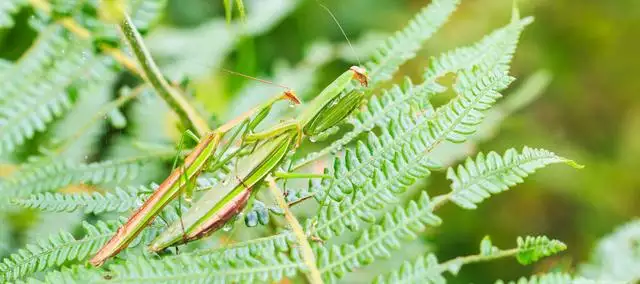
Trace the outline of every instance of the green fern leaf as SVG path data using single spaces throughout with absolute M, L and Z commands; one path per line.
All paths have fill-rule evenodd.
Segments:
M 59 26 L 52 26 L 45 31 L 25 60 L 15 65 L 8 71 L 3 73 L 2 81 L 6 82 L 0 86 L 0 154 L 12 151 L 17 145 L 21 145 L 28 139 L 34 136 L 35 132 L 43 132 L 47 124 L 70 108 L 71 101 L 67 93 L 67 89 L 78 75 L 83 73 L 97 63 L 93 58 L 87 58 L 86 50 L 90 48 L 90 41 L 77 39 Z M 81 78 L 87 79 L 84 74 Z
M 414 262 L 405 261 L 399 269 L 392 272 L 387 275 L 381 275 L 376 278 L 373 283 L 377 284 L 392 283 L 446 283 L 446 279 L 442 276 L 442 272 L 437 259 L 435 255 L 430 254 L 426 257 L 420 256 Z
M 324 239 L 343 233 L 346 228 L 353 231 L 359 230 L 359 220 L 371 223 L 377 221 L 374 212 L 395 201 L 395 197 L 416 181 L 429 175 L 432 168 L 438 168 L 438 164 L 428 158 L 416 159 L 424 148 L 418 136 L 413 140 L 413 144 L 405 144 L 399 137 L 414 128 L 416 124 L 413 120 L 399 118 L 397 123 L 392 123 L 379 137 L 370 133 L 367 143 L 359 142 L 355 150 L 348 149 L 343 159 L 339 157 L 334 160 L 331 181 L 320 188 L 312 189 L 323 201 L 316 217 L 318 221 L 317 234 Z
M 138 193 L 117 188 L 114 192 L 99 193 L 101 192 L 72 194 L 56 193 L 49 192 L 32 195 L 25 198 L 16 198 L 11 202 L 25 208 L 37 209 L 46 212 L 73 212 L 81 209 L 86 214 L 90 213 L 99 214 L 107 212 L 127 212 L 142 204 Z
M 387 135 L 383 133 L 380 139 L 369 139 L 370 145 L 361 146 L 351 155 L 347 152 L 343 163 L 341 158 L 336 158 L 333 169 L 331 182 L 324 184 L 320 190 L 314 190 L 319 196 L 326 192 L 322 206 L 331 208 L 331 210 L 340 209 L 342 205 L 332 205 L 332 203 L 341 204 L 346 196 L 351 196 L 361 188 L 368 177 L 372 177 L 376 168 L 381 168 L 385 161 L 392 161 L 396 155 L 405 155 L 407 165 L 433 166 L 438 165 L 427 156 L 443 141 L 463 141 L 469 134 L 473 133 L 473 126 L 481 122 L 482 116 L 481 111 L 486 109 L 501 95 L 495 91 L 503 88 L 512 80 L 502 70 L 487 72 L 476 70 L 476 72 L 462 72 L 457 90 L 461 95 L 438 109 L 435 116 L 428 119 L 424 118 L 416 122 L 409 118 L 400 119 L 397 127 Z M 400 179 L 405 178 L 414 172 L 399 169 Z M 320 226 L 326 220 L 325 216 L 319 215 Z M 354 220 L 352 218 L 342 217 L 341 222 Z M 424 176 L 429 173 L 423 171 L 417 177 Z M 326 208 L 321 208 L 320 212 L 326 212 Z M 505 69 L 501 65 L 498 69 Z M 341 232 L 338 228 L 335 232 Z
M 65 186 L 76 184 L 96 184 L 119 183 L 134 178 L 139 172 L 144 163 L 159 158 L 157 153 L 146 156 L 142 156 L 117 160 L 110 160 L 87 164 L 77 163 L 62 159 L 56 159 L 49 157 L 45 158 L 41 158 L 31 163 L 25 165 L 22 170 L 4 180 L 0 184 L 0 191 L 7 196 L 18 197 L 55 190 Z
M 447 20 L 457 7 L 460 1 L 458 0 L 433 0 L 431 4 L 422 9 L 407 25 L 403 30 L 397 32 L 380 47 L 371 60 L 364 65 L 368 71 L 373 87 L 377 84 L 391 79 L 400 66 L 409 59 L 415 57 L 417 51 L 421 48 L 422 44 L 432 36 Z
M 0 4 L 0 28 L 10 28 L 15 24 L 12 18 L 12 14 L 16 13 L 21 7 L 27 5 L 27 0 L 3 0 Z
M 61 266 L 70 262 L 76 262 L 85 260 L 99 249 L 115 232 L 122 223 L 114 222 L 110 223 L 98 222 L 95 226 L 85 222 L 83 226 L 87 234 L 83 238 L 77 239 L 67 232 L 61 232 L 51 236 L 47 239 L 36 244 L 29 245 L 8 257 L 4 259 L 0 263 L 0 282 L 7 282 L 23 278 L 35 272 L 44 271 L 50 268 Z M 161 227 L 153 226 L 149 229 L 145 230 L 143 234 L 134 241 L 131 245 L 133 247 L 141 243 L 146 243 L 156 236 L 160 231 Z
M 636 219 L 621 226 L 612 233 L 600 240 L 591 257 L 589 262 L 580 266 L 580 275 L 591 279 L 603 281 L 616 281 L 632 283 L 640 281 L 640 219 Z
M 347 272 L 371 263 L 377 258 L 388 258 L 391 250 L 397 250 L 403 242 L 417 238 L 417 233 L 422 231 L 428 226 L 438 226 L 441 222 L 440 218 L 433 214 L 434 204 L 424 191 L 418 200 L 410 202 L 405 208 L 398 206 L 393 213 L 387 213 L 380 222 L 362 233 L 353 244 L 335 245 L 329 248 L 319 247 L 317 254 L 318 266 L 326 279 L 330 282 L 335 282 Z
M 436 57 L 431 58 L 430 63 L 423 77 L 425 82 L 429 84 L 435 83 L 436 79 L 449 73 L 464 69 L 468 69 L 474 66 L 482 65 L 484 62 L 493 61 L 497 58 L 502 58 L 505 62 L 499 62 L 506 65 L 510 59 L 502 54 L 513 54 L 520 34 L 524 28 L 533 22 L 533 17 L 528 17 L 518 20 L 516 11 L 512 22 L 505 26 L 496 30 L 484 37 L 478 42 L 470 46 L 457 48 L 451 51 L 446 52 Z
M 246 283 L 278 281 L 284 277 L 294 277 L 302 266 L 297 250 L 293 250 L 290 255 L 280 254 L 274 259 L 267 259 L 251 263 L 250 265 L 207 262 L 197 258 L 184 257 L 164 258 L 157 260 L 140 257 L 128 260 L 126 263 L 108 266 L 111 272 L 109 277 L 111 281 L 122 283 L 144 283 L 153 282 L 159 279 L 171 279 L 172 282 L 179 283 Z
M 76 265 L 69 267 L 63 267 L 58 271 L 52 271 L 44 275 L 43 280 L 36 278 L 30 278 L 22 283 L 35 284 L 41 284 L 50 283 L 65 284 L 88 283 L 104 283 L 108 282 L 109 278 L 108 274 L 104 274 L 98 270 L 88 268 L 84 266 Z
M 505 282 L 501 280 L 496 281 L 496 284 L 587 284 L 596 283 L 596 282 L 581 278 L 575 278 L 569 274 L 565 273 L 557 272 L 545 274 L 540 275 L 536 275 L 529 278 L 522 277 L 516 281 Z
M 547 150 L 524 147 L 520 154 L 514 149 L 508 149 L 502 157 L 495 152 L 491 152 L 485 156 L 483 153 L 478 154 L 475 161 L 469 157 L 463 165 L 459 165 L 457 169 L 449 168 L 447 172 L 447 178 L 452 181 L 451 189 L 452 187 L 451 200 L 458 205 L 467 209 L 475 209 L 479 203 L 491 195 L 505 191 L 510 187 L 522 182 L 524 178 L 538 169 L 550 164 L 557 163 L 566 163 L 575 167 L 581 167 L 574 162 L 558 156 Z
M 517 248 L 519 251 L 516 258 L 520 264 L 527 265 L 537 261 L 541 258 L 552 255 L 564 250 L 567 248 L 565 244 L 557 240 L 551 240 L 545 236 L 541 236 L 535 237 L 528 236 L 525 238 L 519 237 L 517 240 Z

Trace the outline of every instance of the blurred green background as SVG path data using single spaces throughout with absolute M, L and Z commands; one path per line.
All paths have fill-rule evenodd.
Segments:
M 484 235 L 491 235 L 495 245 L 511 248 L 517 235 L 544 234 L 565 242 L 570 248 L 560 256 L 550 258 L 530 267 L 522 267 L 512 258 L 465 267 L 454 283 L 483 283 L 499 279 L 511 279 L 556 267 L 567 269 L 586 260 L 596 241 L 620 224 L 640 215 L 640 65 L 640 1 L 529 0 L 519 2 L 522 15 L 533 15 L 537 19 L 524 33 L 513 63 L 512 74 L 521 81 L 541 68 L 551 73 L 552 81 L 544 93 L 530 105 L 509 117 L 492 139 L 479 145 L 477 150 L 501 152 L 508 148 L 527 145 L 549 149 L 587 166 L 581 172 L 557 166 L 541 171 L 516 189 L 488 200 L 475 211 L 465 211 L 455 206 L 445 206 L 438 214 L 445 220 L 441 227 L 428 230 L 423 240 L 430 243 L 441 260 L 477 252 L 478 243 Z M 282 20 L 255 35 L 232 39 L 215 25 L 224 24 L 221 0 L 171 0 L 161 23 L 163 27 L 148 34 L 149 45 L 166 72 L 180 79 L 181 67 L 208 63 L 215 70 L 220 66 L 254 76 L 269 77 L 282 65 L 315 64 L 306 60 L 310 48 L 321 42 L 343 43 L 344 39 L 337 26 L 316 1 L 304 1 L 292 7 Z M 449 22 L 428 42 L 418 56 L 401 69 L 401 73 L 418 81 L 430 57 L 455 47 L 472 43 L 509 20 L 512 0 L 465 0 Z M 355 45 L 355 52 L 365 59 L 368 45 L 359 39 L 367 38 L 374 42 L 381 37 L 401 28 L 427 1 L 403 0 L 325 0 L 324 4 L 332 10 Z M 238 111 L 236 103 L 242 99 L 232 96 L 248 84 L 246 79 L 216 71 L 197 74 L 195 94 L 221 119 Z M 19 14 L 23 24 L 1 35 L 0 58 L 15 59 L 29 46 L 34 35 L 25 25 L 29 12 Z M 314 86 L 321 86 L 339 74 L 354 59 L 350 49 L 341 48 L 337 57 L 345 60 L 334 60 L 318 69 Z M 201 37 L 193 52 L 211 59 L 175 65 L 174 50 L 183 51 L 179 44 L 171 45 L 183 38 Z M 426 189 L 441 192 L 449 187 L 443 173 L 436 173 Z M 294 88 L 305 83 L 284 77 L 277 82 Z M 285 7 L 270 7 L 277 10 Z

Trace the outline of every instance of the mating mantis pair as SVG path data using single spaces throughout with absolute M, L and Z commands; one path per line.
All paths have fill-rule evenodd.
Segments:
M 252 152 L 239 158 L 235 161 L 238 171 L 219 184 L 217 188 L 210 190 L 199 199 L 181 219 L 175 222 L 149 245 L 149 250 L 156 252 L 169 247 L 201 238 L 216 231 L 242 211 L 255 193 L 252 189 L 279 166 L 290 151 L 296 149 L 304 136 L 315 136 L 334 126 L 345 118 L 360 105 L 364 97 L 363 91 L 356 89 L 344 95 L 340 95 L 353 79 L 366 88 L 368 80 L 365 68 L 354 66 L 342 74 L 328 86 L 308 105 L 297 119 L 290 119 L 261 132 L 243 134 L 242 143 L 251 144 L 255 148 Z M 229 144 L 220 146 L 223 136 L 239 123 L 246 123 L 249 131 L 253 130 L 267 114 L 272 104 L 283 98 L 299 103 L 294 93 L 287 90 L 282 97 L 273 99 L 265 104 L 247 112 L 202 138 L 190 154 L 186 157 L 182 166 L 175 169 L 143 204 L 99 251 L 89 262 L 95 266 L 100 266 L 108 259 L 127 247 L 136 237 L 160 212 L 167 205 L 192 183 L 202 171 L 209 169 L 211 164 L 219 164 Z M 250 120 L 255 113 L 255 118 Z

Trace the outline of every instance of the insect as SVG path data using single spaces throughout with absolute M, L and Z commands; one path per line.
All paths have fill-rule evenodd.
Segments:
M 242 171 L 228 179 L 222 187 L 211 190 L 201 197 L 183 217 L 182 220 L 174 223 L 149 246 L 152 251 L 158 251 L 170 246 L 198 239 L 215 231 L 244 209 L 252 195 L 252 188 L 260 182 L 280 164 L 289 151 L 298 147 L 304 135 L 311 136 L 319 134 L 345 118 L 359 105 L 363 97 L 362 91 L 354 90 L 341 97 L 342 92 L 352 80 L 356 80 L 363 86 L 367 87 L 368 79 L 365 69 L 353 66 L 337 78 L 318 95 L 305 109 L 299 118 L 280 123 L 265 131 L 243 135 L 243 143 L 255 144 L 255 151 L 238 159 L 237 163 Z M 206 168 L 212 163 L 223 136 L 234 127 L 246 121 L 257 112 L 256 118 L 246 127 L 251 130 L 266 116 L 272 104 L 281 99 L 287 99 L 295 103 L 300 103 L 293 92 L 287 91 L 281 97 L 277 97 L 262 105 L 249 111 L 202 138 L 192 152 L 186 157 L 183 165 L 173 171 L 158 188 L 99 251 L 89 262 L 95 266 L 100 266 L 108 259 L 127 247 L 144 228 L 158 215 L 160 211 L 193 181 Z
M 351 80 L 355 79 L 365 86 L 368 80 L 365 69 L 354 66 L 339 77 L 322 91 L 307 107 L 298 119 L 292 119 L 259 133 L 253 133 L 245 136 L 245 142 L 261 141 L 254 153 L 244 157 L 238 161 L 240 171 L 237 175 L 230 177 L 220 190 L 212 190 L 206 193 L 180 220 L 175 222 L 164 232 L 153 241 L 149 247 L 151 251 L 159 251 L 173 245 L 184 243 L 197 239 L 212 233 L 223 226 L 229 220 L 243 210 L 251 196 L 256 192 L 251 190 L 279 165 L 290 150 L 298 147 L 303 136 L 314 136 L 335 125 L 336 120 L 340 121 L 352 112 L 361 100 L 356 104 L 354 98 L 362 98 L 362 93 L 357 91 L 351 92 L 343 97 L 339 96 Z

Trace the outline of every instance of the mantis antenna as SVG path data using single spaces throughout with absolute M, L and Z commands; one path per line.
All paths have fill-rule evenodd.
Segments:
M 285 90 L 284 93 L 284 97 L 289 100 L 296 104 L 300 104 L 301 103 L 294 91 L 290 88 L 284 85 L 283 85 L 267 80 L 254 77 L 241 73 L 224 68 L 219 68 L 222 70 L 227 73 L 258 81 L 264 83 L 277 86 L 282 88 Z
M 320 0 L 316 0 L 317 4 L 323 8 L 331 17 L 338 26 L 341 32 L 345 38 L 348 44 L 354 55 L 355 55 L 358 62 L 358 66 L 362 66 L 360 58 L 358 54 L 353 47 L 346 33 L 341 25 L 338 20 L 328 7 L 321 3 Z

